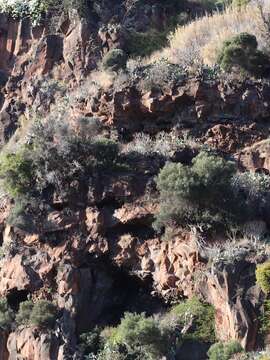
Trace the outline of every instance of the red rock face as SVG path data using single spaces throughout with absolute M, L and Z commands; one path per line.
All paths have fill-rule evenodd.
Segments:
M 248 170 L 255 172 L 263 172 L 269 174 L 270 170 L 269 154 L 270 152 L 270 143 L 268 139 L 256 143 L 250 146 L 245 148 L 239 153 L 238 157 L 239 165 Z
M 0 359 L 24 359 L 28 360 L 67 359 L 67 354 L 76 352 L 76 331 L 84 328 L 84 318 L 101 313 L 112 285 L 109 276 L 100 275 L 87 259 L 108 259 L 110 263 L 144 280 L 151 278 L 154 292 L 167 301 L 196 295 L 212 304 L 215 308 L 217 338 L 223 341 L 234 339 L 239 340 L 245 349 L 255 348 L 258 329 L 258 310 L 263 296 L 255 284 L 253 259 L 216 270 L 207 266 L 206 258 L 195 234 L 181 229 L 167 240 L 153 234 L 151 225 L 159 207 L 156 201 L 144 199 L 147 183 L 153 180 L 164 161 L 149 159 L 136 164 L 139 169 L 139 175 L 131 171 L 109 176 L 105 173 L 95 186 L 95 191 L 87 201 L 87 194 L 76 194 L 66 214 L 65 203 L 54 193 L 53 207 L 40 221 L 35 231 L 28 233 L 6 224 L 11 204 L 7 201 L 0 209 L 0 224 L 3 235 L 3 244 L 8 247 L 11 242 L 16 245 L 12 256 L 5 256 L 0 261 L 0 296 L 5 296 L 15 291 L 28 291 L 36 299 L 44 298 L 55 301 L 63 312 L 63 323 L 57 325 L 55 332 L 44 333 L 34 328 L 19 328 L 11 333 L 0 336 Z M 216 82 L 186 77 L 181 84 L 175 85 L 171 90 L 141 90 L 135 85 L 100 90 L 97 96 L 87 95 L 67 110 L 68 121 L 76 125 L 76 119 L 82 116 L 99 116 L 109 132 L 117 130 L 119 137 L 127 138 L 140 131 L 155 135 L 164 130 L 168 131 L 177 125 L 181 127 L 198 128 L 205 144 L 235 156 L 241 169 L 270 172 L 270 147 L 265 128 L 258 125 L 258 120 L 270 118 L 270 86 L 268 81 L 239 84 L 237 88 L 225 81 Z M 0 69 L 9 78 L 2 92 L 0 118 L 0 144 L 5 144 L 18 127 L 18 119 L 22 116 L 27 117 L 27 109 L 39 101 L 46 113 L 50 108 L 50 103 L 44 104 L 39 94 L 39 81 L 48 78 L 65 81 L 70 89 L 76 88 L 96 66 L 102 54 L 115 47 L 124 47 L 126 33 L 122 28 L 106 28 L 98 29 L 91 23 L 84 23 L 77 14 L 72 18 L 60 19 L 57 34 L 52 35 L 47 25 L 33 28 L 28 20 L 14 21 L 0 15 Z M 164 12 L 160 10 L 156 12 L 151 8 L 151 16 L 157 26 L 163 26 L 166 21 Z M 145 17 L 138 26 L 145 29 Z M 90 315 L 87 306 L 89 301 L 93 307 Z M 79 204 L 83 196 L 83 205 Z

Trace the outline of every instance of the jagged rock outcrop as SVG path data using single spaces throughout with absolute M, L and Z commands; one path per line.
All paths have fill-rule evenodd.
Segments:
M 250 141 L 267 136 L 259 128 L 256 132 L 254 122 L 268 118 L 270 114 L 269 94 L 270 86 L 268 82 L 262 83 L 253 82 L 253 93 L 256 93 L 256 102 L 252 97 L 246 96 L 251 83 L 243 83 L 230 97 L 230 84 L 225 80 L 218 84 L 214 81 L 192 78 L 186 78 L 183 82 L 170 91 L 152 89 L 150 92 L 139 91 L 136 87 L 124 87 L 120 90 L 110 90 L 105 93 L 99 93 L 94 102 L 92 98 L 84 98 L 85 112 L 93 116 L 99 116 L 106 124 L 116 127 L 122 134 L 142 131 L 155 134 L 162 130 L 170 129 L 174 126 L 186 124 L 193 125 L 205 122 L 213 126 L 219 123 L 219 129 L 215 128 L 205 136 L 215 138 L 215 140 L 208 139 L 208 144 L 219 142 L 220 147 L 230 151 L 235 151 L 235 145 L 241 136 L 244 144 L 244 139 L 250 137 Z M 226 144 L 225 132 L 229 132 L 228 136 L 233 135 L 235 139 L 234 144 L 232 139 Z M 229 130 L 223 123 L 234 122 L 235 130 Z M 250 125 L 240 128 L 243 120 Z
M 237 158 L 240 166 L 248 170 L 255 172 L 264 172 L 268 174 L 270 171 L 270 164 L 269 160 L 270 148 L 270 143 L 268 139 L 257 142 L 250 146 L 243 149 L 239 154 Z
M 255 271 L 256 264 L 248 261 L 239 261 L 235 263 L 223 264 L 217 268 L 213 267 L 211 272 L 207 275 L 207 279 L 202 280 L 198 285 L 200 291 L 208 302 L 213 304 L 215 308 L 216 328 L 219 339 L 223 341 L 228 341 L 232 339 L 239 341 L 244 348 L 248 350 L 254 349 L 257 340 L 259 325 L 259 311 L 263 301 L 263 296 L 260 289 L 256 286 Z
M 28 328 L 17 329 L 16 332 L 10 334 L 7 345 L 9 354 L 8 360 L 28 359 L 37 360 L 46 360 L 50 359 L 55 360 L 62 360 L 65 358 L 62 350 L 61 339 L 51 332 L 40 332 L 40 330 L 36 328 L 30 328 L 26 327 Z
M 253 144 L 258 141 L 266 137 L 265 131 L 258 126 L 255 122 L 249 125 L 240 126 L 236 126 L 230 123 L 231 124 L 221 124 L 215 125 L 208 130 L 205 135 L 205 144 L 206 144 L 212 147 L 220 149 L 226 152 L 233 153 L 239 149 L 243 148 L 249 144 Z

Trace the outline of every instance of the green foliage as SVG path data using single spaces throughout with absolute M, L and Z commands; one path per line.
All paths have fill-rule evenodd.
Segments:
M 123 50 L 119 49 L 112 49 L 105 55 L 102 61 L 102 66 L 103 64 L 104 69 L 113 71 L 117 71 L 126 67 L 127 59 L 127 55 Z
M 42 15 L 48 8 L 49 1 L 32 0 L 28 1 L 18 0 L 0 0 L 0 12 L 8 13 L 10 15 L 14 18 L 20 18 L 31 17 L 32 20 L 36 23 L 38 23 L 41 19 Z
M 257 50 L 258 44 L 255 36 L 247 33 L 242 33 L 235 36 L 229 40 L 225 41 L 221 51 L 218 57 L 218 62 L 222 69 L 229 72 L 232 68 L 236 67 L 257 77 L 261 77 L 269 75 L 270 65 L 270 60 L 268 56 L 261 51 Z
M 127 45 L 126 50 L 129 55 L 136 56 L 140 56 L 142 57 L 151 55 L 153 52 L 165 47 L 168 41 L 167 38 L 167 32 L 160 32 L 153 30 L 143 33 L 133 31 L 128 34 Z
M 269 334 L 270 328 L 270 300 L 265 300 L 263 306 L 263 311 L 260 317 L 260 334 L 261 332 L 264 336 L 265 335 Z
M 14 205 L 11 209 L 11 210 L 7 219 L 7 223 L 12 226 L 20 229 L 26 231 L 31 232 L 31 231 L 34 227 L 33 218 L 34 217 L 27 213 L 27 209 L 31 207 L 32 208 L 36 207 L 37 203 L 32 199 L 28 199 L 27 196 L 23 195 L 24 196 L 17 197 Z
M 242 7 L 246 6 L 247 5 L 250 3 L 250 0 L 233 0 L 232 3 L 233 6 Z
M 258 264 L 256 270 L 256 278 L 257 282 L 261 288 L 264 292 L 264 293 L 269 294 L 270 292 L 270 261 L 269 261 L 262 264 Z
M 99 350 L 101 347 L 101 341 L 100 332 L 101 332 L 100 328 L 96 327 L 90 332 L 84 333 L 80 336 L 80 344 L 79 346 L 81 351 L 84 355 L 93 354 L 97 354 Z
M 208 352 L 209 360 L 230 360 L 233 355 L 242 352 L 243 350 L 241 346 L 238 342 L 234 341 L 230 341 L 232 342 L 224 343 L 219 343 L 213 344 L 210 348 Z
M 49 328 L 53 328 L 55 323 L 57 314 L 57 310 L 56 306 L 52 303 L 48 301 L 44 300 L 39 300 L 41 301 L 35 302 L 29 317 L 29 323 L 32 325 L 40 327 Z M 24 309 L 24 314 L 27 315 L 28 313 L 26 309 L 26 307 L 30 308 L 30 307 L 29 303 Z
M 119 148 L 117 143 L 115 141 L 108 139 L 105 138 L 94 141 L 92 146 L 93 150 L 93 154 L 95 157 L 98 166 L 105 167 L 112 167 L 112 166 L 117 158 L 119 152 Z
M 33 310 L 34 304 L 32 301 L 28 300 L 21 303 L 20 304 L 19 310 L 16 316 L 16 320 L 17 324 L 22 325 L 29 325 L 30 323 L 30 318 Z
M 48 328 L 52 328 L 55 324 L 57 313 L 57 309 L 54 304 L 50 302 L 45 300 L 41 300 L 35 303 L 30 300 L 20 303 L 19 311 L 16 316 L 16 320 L 17 324 L 22 325 L 32 325 L 40 327 Z
M 13 223 L 24 223 L 29 220 L 25 215 L 25 205 L 29 204 L 29 200 L 42 196 L 42 190 L 48 186 L 52 186 L 61 193 L 66 193 L 69 189 L 70 183 L 75 180 L 80 181 L 82 178 L 87 179 L 96 172 L 110 169 L 114 167 L 118 159 L 119 148 L 117 143 L 111 140 L 101 138 L 97 136 L 100 129 L 99 125 L 96 120 L 90 121 L 81 120 L 78 125 L 81 129 L 78 134 L 65 123 L 62 118 L 58 121 L 51 119 L 43 123 L 39 122 L 34 124 L 30 134 L 30 139 L 31 145 L 19 148 L 15 154 L 3 154 L 0 159 L 0 177 L 2 178 L 4 188 L 12 198 L 16 199 L 16 204 L 8 222 Z
M 4 330 L 9 330 L 12 323 L 14 319 L 14 314 L 10 307 L 9 306 L 6 298 L 0 298 L 0 328 L 2 328 Z
M 94 356 L 99 360 L 109 360 L 113 359 L 118 360 L 154 360 L 164 358 L 174 358 L 177 351 L 182 345 L 183 340 L 190 340 L 209 343 L 215 342 L 214 315 L 214 309 L 209 305 L 202 303 L 197 299 L 193 298 L 176 306 L 166 313 L 159 317 L 146 317 L 145 314 L 126 313 L 117 327 L 112 327 L 103 329 L 95 328 L 92 332 L 81 335 L 80 348 L 86 358 Z M 183 336 L 180 329 L 185 328 L 189 324 L 189 331 Z
M 213 343 L 215 340 L 215 328 L 214 309 L 211 305 L 200 302 L 195 296 L 194 298 L 190 299 L 175 306 L 171 311 L 172 314 L 176 315 L 180 325 L 184 326 L 188 321 L 192 320 L 192 330 L 184 336 L 184 339 L 191 339 L 197 341 Z
M 145 354 L 145 359 L 155 359 L 161 357 L 165 355 L 169 345 L 167 342 L 168 340 L 166 336 L 164 337 L 158 325 L 158 322 L 151 318 L 146 318 L 144 314 L 136 314 L 126 313 L 120 324 L 117 328 L 110 341 L 114 344 L 125 346 L 128 352 L 128 353 L 136 355 L 138 357 L 143 354 Z
M 61 1 L 57 0 L 27 0 L 29 1 L 21 0 L 0 0 L 0 12 L 9 14 L 11 17 L 20 19 L 30 17 L 34 25 L 38 25 L 41 21 L 43 16 L 49 9 L 61 10 L 67 10 L 71 8 L 74 8 L 81 12 L 85 4 L 85 0 L 65 0 Z
M 33 184 L 33 172 L 34 170 L 30 155 L 30 151 L 27 147 L 23 146 L 17 153 L 3 153 L 0 158 L 0 177 L 4 179 L 4 186 L 6 190 L 7 190 L 11 197 L 15 198 L 29 191 Z
M 157 187 L 160 192 L 160 198 L 161 208 L 157 217 L 156 226 L 158 228 L 164 225 L 185 225 L 186 223 L 203 222 L 213 223 L 224 222 L 224 214 L 229 220 L 232 207 L 231 180 L 236 171 L 234 163 L 225 160 L 218 156 L 202 151 L 193 161 L 192 166 L 185 166 L 180 163 L 169 163 L 161 170 L 157 179 Z
M 118 359 L 123 359 L 138 360 L 142 359 L 149 360 L 155 360 L 168 355 L 172 351 L 173 343 L 173 332 L 171 332 L 166 328 L 160 326 L 158 320 L 151 317 L 146 318 L 145 314 L 136 314 L 126 313 L 120 324 L 115 328 L 111 329 L 104 337 L 104 345 L 103 349 L 99 355 L 99 359 L 110 359 L 111 354 L 121 354 Z

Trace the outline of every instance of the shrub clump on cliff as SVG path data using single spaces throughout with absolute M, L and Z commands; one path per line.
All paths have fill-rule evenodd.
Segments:
M 12 323 L 14 319 L 14 314 L 8 303 L 6 298 L 0 298 L 0 328 L 4 330 L 9 330 Z
M 256 276 L 257 282 L 265 294 L 269 294 L 270 292 L 270 261 L 269 261 L 262 264 L 257 265 L 256 272 Z
M 160 210 L 156 217 L 155 227 L 158 231 L 163 227 L 183 226 L 192 224 L 199 225 L 205 230 L 219 227 L 227 229 L 233 226 L 241 227 L 246 222 L 265 218 L 269 212 L 270 181 L 268 177 L 263 174 L 237 173 L 235 163 L 231 161 L 227 161 L 217 154 L 206 151 L 202 151 L 193 159 L 191 167 L 180 163 L 167 163 L 163 169 L 161 169 L 156 181 L 158 189 L 160 193 Z
M 230 341 L 232 342 L 224 343 L 217 343 L 211 346 L 208 352 L 209 360 L 230 360 L 234 354 L 237 354 L 243 352 L 243 349 L 239 343 L 235 341 Z
M 126 67 L 127 59 L 127 54 L 121 49 L 112 49 L 105 55 L 102 61 L 102 64 L 105 70 L 117 71 Z
M 34 23 L 38 23 L 39 22 L 41 18 L 43 13 L 48 9 L 49 3 L 52 1 L 48 0 L 43 1 L 37 0 L 0 0 L 0 12 L 8 14 L 14 18 L 21 18 L 30 17 Z
M 257 40 L 255 36 L 247 33 L 242 33 L 236 36 L 235 36 L 230 39 L 225 41 L 218 57 L 218 63 L 224 71 L 229 71 L 235 68 L 239 69 L 252 75 L 259 77 L 268 76 L 270 69 L 270 61 L 269 57 L 262 52 L 257 49 L 258 45 Z
M 10 196 L 15 199 L 21 196 L 39 196 L 46 187 L 51 185 L 61 192 L 67 187 L 71 181 L 78 180 L 85 176 L 90 177 L 92 173 L 101 169 L 113 167 L 117 159 L 119 150 L 117 143 L 109 139 L 97 137 L 94 132 L 90 133 L 86 136 L 85 132 L 80 135 L 63 123 L 59 122 L 47 122 L 44 124 L 40 123 L 35 125 L 31 133 L 28 145 L 23 145 L 14 153 L 9 152 L 3 153 L 0 158 L 0 176 L 3 181 L 3 186 Z
M 192 331 L 187 332 L 184 336 L 184 340 L 190 339 L 195 341 L 199 341 L 209 343 L 213 343 L 215 340 L 215 325 L 214 316 L 215 310 L 210 304 L 202 303 L 198 298 L 194 297 L 173 307 L 171 311 L 172 315 L 176 316 L 177 320 L 184 328 L 188 323 L 192 324 Z
M 181 351 L 181 347 L 186 339 L 209 344 L 215 342 L 214 315 L 214 309 L 210 305 L 202 303 L 196 298 L 193 298 L 173 307 L 171 310 L 159 317 L 148 317 L 144 314 L 126 313 L 117 327 L 101 329 L 96 328 L 91 332 L 82 335 L 80 348 L 85 355 L 96 355 L 98 360 L 125 359 L 141 360 L 139 359 L 152 360 L 160 359 L 164 357 L 169 358 L 174 358 L 177 351 Z
M 31 325 L 39 327 L 48 328 L 53 328 L 56 320 L 57 314 L 57 307 L 52 303 L 45 300 L 41 300 L 35 303 L 31 301 L 26 301 L 21 303 L 19 310 L 16 316 L 16 323 L 23 325 Z
M 186 166 L 179 163 L 169 163 L 161 170 L 157 179 L 157 187 L 160 192 L 160 198 L 161 208 L 157 218 L 155 226 L 159 228 L 164 225 L 179 225 L 195 223 L 215 223 L 224 221 L 223 217 L 230 205 L 231 201 L 231 180 L 236 171 L 235 166 L 233 162 L 227 161 L 220 157 L 203 151 L 193 159 L 192 166 Z
M 41 21 L 44 14 L 50 9 L 60 10 L 61 9 L 66 10 L 70 8 L 75 8 L 80 11 L 84 6 L 84 0 L 65 0 L 61 1 L 55 0 L 0 0 L 0 12 L 5 13 L 16 19 L 16 18 L 21 19 L 30 17 L 34 25 L 38 25 Z

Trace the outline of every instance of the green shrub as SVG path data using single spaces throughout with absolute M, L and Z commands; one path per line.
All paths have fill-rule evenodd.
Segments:
M 19 310 L 16 316 L 16 320 L 17 324 L 22 325 L 28 325 L 30 324 L 30 320 L 31 314 L 33 310 L 34 304 L 33 302 L 29 300 L 30 301 L 25 301 L 21 303 L 20 302 Z
M 2 178 L 4 187 L 12 198 L 16 199 L 16 204 L 9 222 L 26 224 L 29 220 L 26 216 L 25 209 L 25 205 L 29 205 L 32 209 L 32 204 L 37 202 L 38 198 L 42 197 L 43 190 L 49 186 L 53 186 L 55 190 L 62 194 L 68 194 L 70 183 L 75 180 L 79 181 L 86 180 L 98 172 L 106 170 L 114 167 L 118 160 L 119 148 L 117 143 L 111 140 L 103 139 L 98 136 L 100 129 L 100 124 L 94 119 L 88 121 L 82 120 L 78 125 L 81 131 L 78 134 L 74 129 L 69 127 L 64 118 L 61 117 L 57 120 L 50 118 L 43 123 L 39 122 L 34 123 L 29 135 L 31 145 L 27 146 L 22 146 L 13 154 L 3 154 L 0 159 L 0 177 Z
M 5 153 L 1 155 L 0 160 L 0 176 L 4 181 L 4 186 L 7 191 L 11 197 L 15 198 L 29 191 L 33 185 L 33 165 L 31 159 L 29 150 L 25 147 L 23 147 L 16 153 Z
M 164 356 L 170 351 L 171 344 L 171 340 L 167 332 L 163 332 L 159 326 L 158 321 L 151 317 L 147 318 L 144 314 L 136 314 L 126 313 L 119 326 L 112 331 L 109 338 L 105 344 L 105 348 L 116 349 L 121 348 L 123 353 L 124 353 L 132 359 L 137 360 L 142 358 L 146 360 L 155 360 Z
M 167 32 L 160 32 L 153 30 L 143 33 L 132 31 L 128 34 L 126 51 L 129 55 L 142 57 L 151 55 L 153 52 L 158 50 L 166 46 L 168 42 L 167 37 Z
M 123 50 L 119 49 L 112 49 L 105 55 L 102 61 L 102 66 L 103 64 L 104 69 L 108 70 L 117 71 L 126 67 L 127 59 L 127 55 Z
M 251 220 L 255 219 L 264 218 L 265 214 L 269 214 L 269 200 L 268 202 L 270 191 L 270 179 L 267 175 L 259 173 L 243 172 L 245 173 L 238 173 L 234 176 L 232 181 L 234 196 L 238 198 L 240 203 L 244 205 L 239 208 L 246 218 Z
M 260 333 L 264 335 L 265 335 L 269 334 L 270 328 L 270 300 L 265 300 L 263 304 L 263 310 L 260 316 Z
M 16 18 L 20 19 L 30 17 L 34 25 L 39 25 L 41 21 L 44 14 L 50 9 L 60 10 L 61 9 L 66 11 L 71 8 L 76 8 L 81 14 L 85 4 L 85 0 L 65 0 L 61 1 L 57 0 L 33 0 L 29 1 L 21 0 L 0 0 L 0 12 L 9 14 L 11 16 L 16 19 Z
M 35 221 L 32 214 L 28 213 L 28 209 L 37 209 L 37 206 L 39 202 L 38 200 L 37 202 L 35 198 L 31 199 L 27 198 L 27 194 L 17 197 L 14 205 L 11 209 L 9 213 L 9 215 L 7 219 L 7 223 L 12 226 L 27 232 L 29 233 L 35 229 L 34 223 Z
M 39 300 L 41 301 L 35 302 L 33 307 L 29 318 L 29 323 L 32 325 L 40 327 L 49 328 L 53 328 L 55 323 L 57 314 L 57 310 L 56 306 L 52 303 L 48 301 L 44 300 Z M 28 304 L 28 308 L 29 310 L 29 306 Z M 24 312 L 27 313 L 27 311 Z
M 270 292 L 270 261 L 269 261 L 262 264 L 258 264 L 256 270 L 256 278 L 257 282 L 261 288 L 264 292 L 264 293 L 269 294 Z
M 0 328 L 4 330 L 9 330 L 12 323 L 14 319 L 14 314 L 12 310 L 9 306 L 6 298 L 1 298 L 0 301 Z
M 80 337 L 80 342 L 79 346 L 81 351 L 84 355 L 93 354 L 97 354 L 99 350 L 101 347 L 101 339 L 100 335 L 101 329 L 97 327 L 95 327 L 91 332 L 83 333 Z
M 242 7 L 246 6 L 247 5 L 250 3 L 250 0 L 233 0 L 232 3 L 233 6 Z
M 96 160 L 98 166 L 105 167 L 112 167 L 116 160 L 118 156 L 119 151 L 119 147 L 117 143 L 115 141 L 108 139 L 105 138 L 94 141 L 92 147 L 93 150 L 93 154 Z
M 213 344 L 210 348 L 208 352 L 209 360 L 230 360 L 233 355 L 242 352 L 243 350 L 241 346 L 238 342 L 234 341 L 230 341 L 232 342 L 224 343 L 219 343 Z
M 192 329 L 189 333 L 185 334 L 184 339 L 191 339 L 197 341 L 209 343 L 213 343 L 215 340 L 215 316 L 214 309 L 211 305 L 200 302 L 196 297 L 188 300 L 177 305 L 172 308 L 171 313 L 177 316 L 180 325 L 183 326 L 192 318 Z
M 56 320 L 57 312 L 57 307 L 52 303 L 48 301 L 44 300 L 40 300 L 35 303 L 30 300 L 20 303 L 19 311 L 16 316 L 16 320 L 17 324 L 22 325 L 32 325 L 47 328 L 53 328 Z
M 236 67 L 257 77 L 261 77 L 269 75 L 270 65 L 270 60 L 268 56 L 261 51 L 257 50 L 258 44 L 255 36 L 247 33 L 242 33 L 235 36 L 229 40 L 225 41 L 221 51 L 218 57 L 218 62 L 222 69 L 229 72 L 232 68 Z
M 43 12 L 47 10 L 48 1 L 33 0 L 28 2 L 27 1 L 19 0 L 0 0 L 0 12 L 7 13 L 13 17 L 18 18 L 31 17 L 32 20 L 37 23 L 39 22 L 42 16 Z
M 184 225 L 188 223 L 200 223 L 205 222 L 214 224 L 220 222 L 224 222 L 231 217 L 232 207 L 231 180 L 236 170 L 234 163 L 225 160 L 218 156 L 202 151 L 193 161 L 192 166 L 185 166 L 180 163 L 168 163 L 160 172 L 157 179 L 157 187 L 160 192 L 160 200 L 161 206 L 155 226 L 158 228 L 165 225 Z

